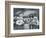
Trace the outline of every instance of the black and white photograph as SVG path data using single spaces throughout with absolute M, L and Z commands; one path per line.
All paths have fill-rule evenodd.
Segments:
M 16 30 L 21 30 L 34 29 L 39 29 L 39 9 L 37 9 L 29 8 L 31 9 L 27 8 L 13 8 L 13 29 Z
M 19 2 L 15 1 L 17 2 L 13 1 L 9 1 L 11 2 L 7 1 L 6 4 L 5 8 L 6 12 L 5 10 L 6 14 L 5 12 L 6 17 L 5 15 L 6 19 L 5 17 L 6 22 L 4 23 L 6 23 L 5 26 L 5 31 L 6 29 L 5 35 L 8 37 L 13 37 L 26 36 L 31 36 L 40 35 L 44 35 L 45 33 L 45 4 L 43 3 L 35 3 L 31 2 L 33 3 L 27 2 L 21 2 L 17 1 Z
M 27 32 L 25 33 L 29 32 L 27 33 L 32 32 L 30 33 L 37 32 L 42 32 L 42 7 L 40 6 L 28 6 L 24 5 L 26 6 L 22 5 L 11 5 L 11 33 L 23 33 Z

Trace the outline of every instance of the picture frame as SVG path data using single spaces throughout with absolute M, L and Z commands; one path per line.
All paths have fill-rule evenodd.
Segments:
M 35 36 L 35 35 L 45 35 L 45 3 L 33 3 L 33 2 L 5 1 L 5 35 L 6 37 L 18 37 L 18 36 Z M 28 18 L 29 17 L 28 14 L 31 14 L 30 18 L 33 17 L 32 19 L 36 18 L 34 16 L 36 16 L 37 19 L 35 20 L 40 19 L 41 20 L 39 25 L 39 27 L 38 26 L 34 26 L 33 24 L 32 28 L 31 28 L 31 26 L 27 26 L 30 23 L 26 20 L 26 23 L 24 22 L 24 25 L 26 24 L 26 27 L 25 26 L 24 27 L 21 26 L 22 23 L 22 21 L 20 20 L 19 21 L 21 21 L 18 25 L 20 25 L 20 26 L 18 26 L 15 24 L 16 26 L 13 26 L 13 20 L 14 20 L 14 18 L 16 19 L 15 17 L 17 17 L 18 18 L 22 16 L 23 17 L 25 17 L 24 19 L 27 17 Z M 20 14 L 23 14 L 23 16 L 21 15 Z M 20 16 L 17 16 L 17 14 Z M 31 22 L 31 25 L 32 25 L 32 22 Z M 39 30 L 39 28 L 42 30 Z M 32 30 L 29 30 L 29 29 L 32 29 Z M 39 9 L 41 10 L 39 11 Z M 27 13 L 28 11 L 29 13 Z M 24 11 L 24 14 L 23 14 Z M 34 15 L 34 16 L 31 15 Z M 31 12 L 33 12 L 31 13 Z M 40 13 L 38 14 L 38 13 Z M 25 16 L 27 16 L 25 17 Z M 16 23 L 16 21 L 15 22 Z M 21 28 L 21 27 L 23 27 Z M 13 9 L 14 9 L 14 10 Z M 38 11 L 39 11 L 39 12 Z M 20 12 L 21 12 L 21 13 Z M 38 13 L 37 12 L 38 12 Z M 20 14 L 19 13 L 20 13 Z M 24 14 L 25 14 L 25 15 Z M 40 16 L 39 15 L 40 15 Z M 38 18 L 37 17 L 38 17 Z M 21 19 L 21 18 L 20 18 Z M 39 20 L 38 21 L 39 21 Z M 25 27 L 25 28 L 24 27 Z M 29 28 L 30 27 L 30 28 Z M 21 30 L 20 30 L 21 29 Z M 24 30 L 23 30 L 24 29 Z M 35 30 L 34 30 L 35 29 Z M 15 30 L 15 31 L 14 31 Z

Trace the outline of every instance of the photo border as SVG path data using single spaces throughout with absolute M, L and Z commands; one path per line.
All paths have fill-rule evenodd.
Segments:
M 13 1 L 5 1 L 5 37 L 12 37 L 25 36 L 34 36 L 41 35 L 45 35 L 45 3 L 39 3 L 29 2 L 25 2 Z M 42 6 L 42 32 L 32 33 L 22 33 L 10 34 L 10 27 L 11 29 L 10 24 L 10 5 L 16 5 L 17 4 L 21 4 L 26 5 L 30 5 L 35 6 L 33 5 L 38 6 Z
M 32 33 L 33 32 L 34 33 L 34 32 L 42 32 L 42 6 L 27 6 L 27 5 L 24 6 L 24 5 L 22 6 L 22 5 L 11 5 L 11 9 L 10 9 L 11 11 L 10 12 L 11 14 L 10 15 L 11 15 L 11 20 L 10 20 L 10 23 L 11 24 L 10 27 L 11 27 L 11 31 L 10 31 L 12 33 L 14 32 L 14 33 L 26 33 L 26 31 L 27 31 L 27 33 Z M 39 17 L 40 18 L 39 21 L 40 21 L 39 27 L 40 27 L 40 29 L 36 29 L 36 30 L 35 29 L 33 29 L 32 30 L 30 29 L 30 30 L 28 29 L 28 31 L 27 30 L 13 30 L 13 10 L 14 8 L 28 8 L 28 9 L 31 9 L 32 8 L 32 9 L 39 9 L 39 16 L 41 16 Z M 35 30 L 33 31 L 33 30 Z M 19 31 L 17 32 L 17 31 Z M 37 30 L 37 31 L 36 30 Z

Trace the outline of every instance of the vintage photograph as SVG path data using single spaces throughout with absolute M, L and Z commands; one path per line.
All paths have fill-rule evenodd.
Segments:
M 39 9 L 36 9 L 30 8 L 31 9 L 27 8 L 13 8 L 13 19 L 14 17 L 13 22 L 13 26 L 14 28 L 12 29 L 17 30 L 21 30 L 34 29 L 39 29 Z
M 27 36 L 34 36 L 41 35 L 45 35 L 45 4 L 43 3 L 38 3 L 30 2 L 32 3 L 28 2 L 21 2 L 17 1 L 19 2 L 15 1 L 5 1 L 5 36 L 9 38 L 10 37 L 14 37 Z

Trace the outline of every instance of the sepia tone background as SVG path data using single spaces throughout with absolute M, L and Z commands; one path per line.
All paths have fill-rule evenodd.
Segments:
M 5 9 L 4 7 L 5 7 L 5 0 L 0 0 L 0 9 L 1 11 L 0 11 L 0 16 L 1 18 L 0 18 L 0 38 L 5 38 L 5 10 L 4 9 Z M 12 37 L 12 38 L 46 38 L 46 28 L 45 28 L 45 35 L 40 35 L 40 36 L 25 36 L 25 37 Z M 37 3 L 39 2 L 39 3 L 46 3 L 46 0 L 16 0 L 16 1 L 28 1 L 28 2 L 37 2 Z M 45 16 L 46 16 L 46 13 L 45 13 Z M 15 0 L 12 0 L 15 1 Z M 46 17 L 45 18 L 46 19 Z M 45 21 L 46 22 L 46 20 Z M 45 24 L 46 25 L 46 23 Z M 46 5 L 45 5 L 46 6 Z M 46 9 L 46 8 L 45 9 Z M 46 12 L 46 11 L 45 11 Z M 46 26 L 45 27 L 46 27 Z M 10 38 L 10 37 L 9 38 Z

